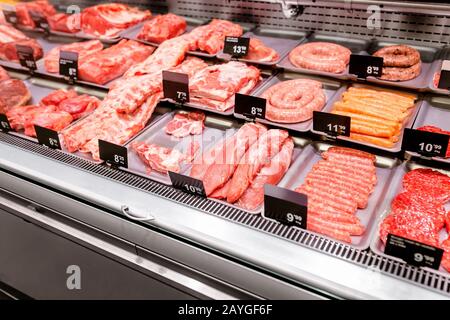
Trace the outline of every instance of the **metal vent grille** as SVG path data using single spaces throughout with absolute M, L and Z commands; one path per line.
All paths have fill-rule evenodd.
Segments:
M 165 185 L 106 166 L 94 164 L 87 160 L 39 145 L 27 140 L 0 132 L 0 142 L 8 144 L 64 163 L 87 172 L 96 174 L 138 189 L 143 190 L 166 199 L 197 209 L 206 213 L 214 215 L 290 241 L 295 243 L 368 268 L 375 272 L 382 272 L 450 296 L 450 277 L 410 266 L 398 261 L 379 256 L 370 251 L 362 251 L 332 240 L 297 229 L 293 228 L 265 219 L 259 215 L 253 215 L 232 207 L 209 200 L 190 195 Z

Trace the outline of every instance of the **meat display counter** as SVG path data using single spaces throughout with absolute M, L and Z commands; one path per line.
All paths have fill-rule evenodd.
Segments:
M 47 147 L 17 133 L 0 132 L 0 291 L 10 287 L 31 298 L 96 299 L 132 298 L 137 299 L 448 299 L 450 295 L 450 274 L 444 270 L 412 266 L 383 252 L 384 240 L 379 238 L 379 227 L 399 189 L 404 175 L 417 168 L 433 168 L 449 173 L 448 161 L 405 155 L 397 143 L 394 150 L 347 139 L 334 139 L 313 131 L 310 121 L 300 128 L 267 121 L 257 121 L 250 126 L 262 128 L 259 122 L 287 129 L 292 138 L 286 138 L 279 147 L 292 143 L 292 165 L 278 185 L 294 190 L 318 162 L 327 160 L 323 154 L 337 144 L 375 153 L 370 165 L 379 181 L 366 208 L 358 207 L 357 215 L 366 233 L 349 235 L 343 240 L 279 223 L 264 216 L 263 209 L 248 210 L 238 204 L 230 205 L 226 201 L 196 196 L 175 188 L 157 174 L 133 170 L 133 163 L 139 163 L 138 157 L 130 158 L 128 171 L 79 154 Z M 432 56 L 448 43 L 450 35 L 446 32 L 450 6 L 442 4 L 385 1 L 377 5 L 371 1 L 178 1 L 141 2 L 153 12 L 171 12 L 197 22 L 219 18 L 250 26 L 261 36 L 267 29 L 274 38 L 279 28 L 292 41 L 301 43 L 314 32 L 314 37 L 356 38 L 357 52 L 370 52 L 372 40 L 391 42 L 400 40 L 422 48 Z M 284 68 L 277 63 L 261 67 L 263 83 L 254 90 L 257 97 L 269 84 L 288 79 L 297 81 L 306 76 L 323 82 L 327 98 L 333 101 L 351 87 L 357 90 L 363 86 L 343 77 Z M 414 86 L 401 94 L 413 119 L 431 117 L 421 109 L 432 104 L 446 116 L 450 104 L 442 93 Z M 149 126 L 131 140 L 135 142 L 163 142 L 162 129 L 180 113 L 180 107 L 169 103 L 156 108 Z M 226 130 L 236 135 L 248 124 L 229 113 L 205 112 L 205 132 L 212 136 Z M 39 72 L 28 75 L 20 68 L 5 64 L 11 77 L 24 80 L 29 87 L 41 83 L 61 83 Z M 103 99 L 107 89 L 80 82 L 65 87 Z M 54 2 L 63 11 L 70 3 L 63 0 Z M 416 127 L 411 119 L 406 128 Z M 40 92 L 39 100 L 48 93 Z M 331 104 L 323 108 L 331 112 Z M 188 167 L 181 164 L 182 173 Z M 92 5 L 87 0 L 82 5 Z

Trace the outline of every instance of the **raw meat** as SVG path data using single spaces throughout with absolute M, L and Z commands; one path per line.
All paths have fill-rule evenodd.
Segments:
M 285 141 L 289 136 L 288 131 L 276 129 L 271 129 L 264 133 L 258 138 L 257 142 L 250 146 L 246 153 L 240 160 L 231 180 L 230 190 L 227 195 L 227 202 L 232 203 L 238 201 L 259 172 L 260 172 L 262 167 L 266 165 L 275 154 L 279 153 Z
M 326 96 L 322 88 L 322 83 L 318 81 L 306 79 L 295 79 L 281 82 L 271 87 L 265 91 L 261 97 L 267 100 L 266 111 L 266 119 L 276 122 L 289 123 L 293 123 L 305 121 L 311 119 L 313 115 L 313 111 L 321 111 L 326 102 Z
M 173 38 L 182 34 L 185 32 L 187 24 L 184 18 L 170 13 L 165 15 L 160 15 L 145 23 L 137 36 L 138 39 L 159 44 L 169 39 Z
M 178 150 L 164 147 L 156 144 L 147 144 L 143 142 L 136 142 L 138 141 L 132 143 L 132 149 L 137 153 L 140 158 L 150 169 L 150 170 L 154 170 L 164 174 L 166 174 L 170 171 L 178 173 L 181 165 L 186 158 L 186 156 Z
M 367 207 L 370 195 L 376 183 L 375 156 L 365 152 L 348 148 L 338 147 L 331 147 L 326 151 L 322 153 L 322 160 L 316 163 L 306 177 L 303 184 L 295 190 L 308 196 L 308 215 L 307 228 L 312 231 L 324 234 L 339 240 L 351 243 L 351 236 L 358 236 L 364 233 L 364 227 L 355 215 L 358 209 Z
M 203 112 L 193 112 L 181 113 L 177 113 L 174 117 L 166 126 L 165 130 L 167 134 L 172 135 L 178 138 L 186 137 L 191 134 L 194 135 L 198 135 L 202 134 L 204 128 L 204 124 L 205 116 Z
M 134 112 L 130 114 L 119 114 L 114 109 L 109 107 L 105 101 L 102 102 L 97 110 L 87 117 L 81 120 L 75 125 L 68 129 L 63 131 L 62 134 L 65 144 L 69 152 L 74 152 L 78 150 L 82 152 L 89 152 L 95 160 L 99 160 L 98 145 L 98 139 L 104 140 L 118 144 L 123 144 L 143 129 L 151 117 L 156 106 L 162 97 L 161 91 L 148 97 L 144 103 Z
M 101 4 L 84 9 L 81 14 L 81 26 L 83 32 L 99 37 L 110 38 L 116 37 L 122 31 L 134 25 L 151 17 L 151 12 L 147 10 L 140 10 L 123 4 L 115 3 L 108 3 L 106 4 Z
M 78 33 L 81 29 L 81 14 L 72 14 L 58 13 L 51 16 L 47 17 L 47 20 L 49 24 L 50 29 L 53 31 L 69 33 Z
M 117 44 L 103 50 L 87 56 L 80 62 L 78 73 L 80 79 L 86 81 L 99 84 L 104 84 L 123 75 L 128 68 L 132 65 L 140 62 L 146 59 L 154 50 L 154 48 L 132 40 L 127 40 L 123 39 Z
M 81 118 L 95 110 L 99 106 L 101 102 L 98 98 L 84 94 L 76 97 L 69 98 L 61 102 L 58 106 L 58 110 L 68 112 L 72 116 L 74 120 Z
M 210 165 L 206 165 L 203 167 L 203 163 L 196 163 L 191 170 L 191 175 L 199 179 L 203 180 L 206 194 L 208 195 L 224 185 L 232 176 L 240 160 L 251 145 L 257 141 L 258 137 L 268 130 L 263 126 L 259 124 L 247 123 L 240 128 L 236 134 L 229 138 L 227 140 L 224 145 L 217 148 L 215 152 L 210 152 L 214 154 L 214 158 Z M 202 167 L 201 176 L 197 176 L 200 165 Z
M 447 131 L 437 127 L 433 126 L 424 126 L 416 129 L 419 130 L 431 132 L 443 134 L 450 135 L 450 131 Z M 450 158 L 450 140 L 449 143 L 446 154 L 445 158 Z
M 382 75 L 379 79 L 393 81 L 404 81 L 411 80 L 420 75 L 421 69 L 421 60 L 420 53 L 414 48 L 404 45 L 392 45 L 381 48 L 372 55 L 378 57 L 383 57 L 383 64 Z
M 31 28 L 35 28 L 36 26 L 32 18 L 32 13 L 38 16 L 42 16 L 46 18 L 50 17 L 56 14 L 56 10 L 48 1 L 44 0 L 36 0 L 38 1 L 33 1 L 25 3 L 20 3 L 15 6 L 16 10 L 16 14 L 18 19 L 18 23 L 21 25 L 26 26 Z
M 56 110 L 52 112 L 48 113 L 37 112 L 33 118 L 25 122 L 24 129 L 24 134 L 33 137 L 37 136 L 34 127 L 36 125 L 50 129 L 58 132 L 63 129 L 67 127 L 73 121 L 73 117 L 68 112 Z
M 241 26 L 225 20 L 214 19 L 207 25 L 201 26 L 196 28 L 187 35 L 190 43 L 190 50 L 194 51 L 197 50 L 204 51 L 210 54 L 215 54 L 222 50 L 224 45 L 224 41 L 226 36 L 230 36 L 239 37 L 243 35 L 243 30 Z
M 244 192 L 237 202 L 237 205 L 248 210 L 255 210 L 264 202 L 264 185 L 269 184 L 276 185 L 282 179 L 289 167 L 291 162 L 294 145 L 292 138 L 287 138 L 283 143 L 280 150 L 270 161 L 271 162 L 265 164 L 257 174 L 254 179 L 252 179 L 249 187 Z
M 4 80 L 10 79 L 9 75 L 6 70 L 2 67 L 0 65 L 0 82 Z
M 446 214 L 444 206 L 450 199 L 450 177 L 437 171 L 430 169 L 416 169 L 407 173 L 403 178 L 403 192 L 396 196 L 391 205 L 391 211 L 383 221 L 380 226 L 380 237 L 383 242 L 386 241 L 388 234 L 392 234 L 403 237 L 437 247 L 439 246 L 439 234 L 442 228 L 445 226 Z
M 275 50 L 271 48 L 266 46 L 262 41 L 256 38 L 252 38 L 250 39 L 249 48 L 249 52 L 245 57 L 245 59 L 253 61 L 264 62 L 271 62 L 276 61 L 280 58 L 278 53 Z
M 60 89 L 52 92 L 43 98 L 41 100 L 39 104 L 43 106 L 45 106 L 52 105 L 57 106 L 65 100 L 71 98 L 75 97 L 78 95 L 75 90 L 73 90 Z
M 246 65 L 245 63 L 234 61 L 222 64 L 209 66 L 194 75 L 190 81 L 190 101 L 194 104 L 221 111 L 226 111 L 234 106 L 234 97 L 235 93 L 248 94 L 257 84 L 260 80 L 260 71 L 255 67 Z
M 125 77 L 133 77 L 131 76 L 150 74 L 159 73 L 164 70 L 174 67 L 180 64 L 184 59 L 185 55 L 189 48 L 189 43 L 185 41 L 183 37 L 179 37 L 166 41 L 157 48 L 153 55 L 149 57 L 141 63 L 136 64 L 129 69 L 125 74 Z
M 91 41 L 77 42 L 56 47 L 55 47 L 48 52 L 45 57 L 44 60 L 46 71 L 52 73 L 59 73 L 59 61 L 60 51 L 64 51 L 77 52 L 78 56 L 79 64 L 83 64 L 84 59 L 91 54 L 97 53 L 103 49 L 103 44 L 98 40 L 89 40 Z
M 343 46 L 337 44 L 325 42 L 309 42 L 311 43 L 302 44 L 290 52 L 289 57 L 290 62 L 296 67 L 320 71 L 334 73 L 338 74 L 344 72 L 350 60 L 351 51 Z
M 36 40 L 28 38 L 27 36 L 20 31 L 9 25 L 4 25 L 0 24 L 0 60 L 19 61 L 17 54 L 16 45 L 30 46 L 33 50 L 33 55 L 36 60 L 40 59 L 43 55 L 43 51 L 41 46 Z
M 391 90 L 365 86 L 361 87 L 350 86 L 346 92 L 342 94 L 341 100 L 334 103 L 332 113 L 351 117 L 351 133 L 350 138 L 354 140 L 366 142 L 387 148 L 392 148 L 398 141 L 400 136 L 403 132 L 402 128 L 406 124 L 412 113 L 415 106 L 417 95 Z
M 4 114 L 13 108 L 18 106 L 22 106 L 26 104 L 31 98 L 31 94 L 26 86 L 23 81 L 16 79 L 8 79 L 0 82 L 0 113 Z
M 38 106 L 34 105 L 26 106 L 18 106 L 11 109 L 7 112 L 7 116 L 13 129 L 17 131 L 24 129 L 24 134 L 31 136 L 35 136 L 34 124 L 44 127 L 54 130 L 59 131 L 65 128 L 76 119 L 81 117 L 91 112 L 97 108 L 100 103 L 99 99 L 93 96 L 83 95 L 78 96 L 74 90 L 69 90 L 61 89 L 52 92 L 41 100 Z

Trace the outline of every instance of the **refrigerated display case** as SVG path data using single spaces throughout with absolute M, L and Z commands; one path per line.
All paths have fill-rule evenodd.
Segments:
M 384 150 L 372 145 L 338 140 L 312 131 L 309 123 L 297 131 L 295 125 L 287 127 L 295 142 L 295 158 L 288 174 L 279 186 L 297 186 L 319 155 L 327 145 L 344 145 L 377 154 L 376 166 L 381 180 L 368 209 L 357 214 L 365 215 L 366 234 L 347 243 L 303 229 L 288 226 L 227 203 L 186 193 L 164 182 L 167 178 L 146 176 L 144 166 L 138 173 L 101 163 L 60 150 L 55 150 L 10 133 L 0 131 L 0 282 L 32 298 L 93 299 L 97 298 L 176 299 L 448 299 L 450 295 L 450 274 L 445 271 L 413 266 L 383 253 L 378 238 L 378 227 L 396 193 L 403 172 L 414 166 L 427 166 L 449 173 L 448 161 L 412 157 L 399 150 Z M 445 48 L 450 40 L 448 26 L 449 4 L 394 1 L 182 1 L 132 1 L 157 13 L 171 12 L 197 22 L 218 18 L 240 23 L 255 31 L 268 30 L 272 40 L 287 35 L 288 41 L 320 38 L 335 42 L 345 39 L 358 45 L 358 53 L 368 49 L 371 43 L 410 43 L 429 53 L 429 64 L 442 56 L 434 53 Z M 436 119 L 444 129 L 450 130 L 443 92 L 433 92 L 426 86 L 409 90 L 419 96 L 413 117 L 425 121 L 436 109 L 443 114 Z M 264 68 L 267 85 L 281 80 L 306 77 L 310 74 L 278 64 Z M 341 87 L 364 80 L 321 73 L 311 77 L 323 81 L 331 96 Z M 208 121 L 216 126 L 239 128 L 245 121 L 237 117 L 206 112 Z M 157 112 L 156 118 L 135 138 L 165 140 L 159 135 L 154 139 L 154 131 L 163 126 L 169 115 L 161 116 Z M 41 74 L 25 75 L 23 68 L 6 63 L 6 67 L 12 77 L 43 79 Z M 78 270 L 81 275 L 81 289 L 70 285 L 69 277 Z M 165 102 L 161 110 L 179 112 L 180 106 Z M 63 0 L 52 2 L 62 12 L 72 3 Z M 97 91 L 81 83 L 76 83 L 80 90 Z M 93 5 L 93 1 L 80 1 L 79 6 Z M 382 83 L 383 88 L 392 87 L 389 83 Z M 183 106 L 190 111 L 196 106 Z M 276 128 L 281 125 L 268 122 Z

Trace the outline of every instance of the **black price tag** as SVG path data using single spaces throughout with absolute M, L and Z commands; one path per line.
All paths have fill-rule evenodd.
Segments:
M 168 173 L 173 186 L 176 188 L 188 193 L 203 197 L 206 197 L 206 194 L 203 183 L 201 180 L 195 179 L 194 178 L 177 173 L 169 171 Z
M 33 53 L 33 48 L 26 46 L 20 45 L 16 45 L 16 49 L 17 53 L 20 63 L 23 67 L 33 71 L 37 69 L 36 64 L 36 62 Z
M 169 99 L 182 104 L 190 101 L 189 90 L 189 76 L 186 74 L 174 72 L 167 71 L 163 71 L 163 88 L 164 98 Z
M 7 132 L 12 130 L 10 123 L 6 115 L 0 113 L 0 131 Z
M 105 141 L 99 139 L 99 149 L 100 159 L 101 159 L 114 166 L 128 168 L 128 153 L 127 148 L 122 146 Z
M 34 127 L 36 132 L 36 134 L 39 144 L 46 146 L 52 149 L 57 149 L 61 150 L 61 144 L 60 142 L 58 133 L 56 131 L 43 127 L 35 125 Z
M 77 52 L 65 51 L 60 51 L 59 64 L 59 71 L 60 75 L 67 77 L 72 81 L 77 79 L 78 77 L 78 54 Z
M 307 195 L 290 190 L 267 184 L 264 187 L 264 216 L 268 218 L 273 219 L 287 225 L 294 226 L 304 229 L 307 227 Z
M 45 31 L 48 31 L 49 29 L 49 24 L 47 18 L 41 14 L 37 12 L 33 11 L 30 12 L 31 16 L 31 17 L 35 24 L 37 28 L 39 28 Z
M 365 79 L 369 76 L 378 77 L 382 76 L 383 60 L 385 60 L 381 57 L 376 57 L 368 55 L 351 54 L 350 58 L 349 67 L 349 73 L 355 75 L 359 78 Z
M 438 84 L 438 88 L 446 90 L 449 90 L 450 88 L 450 60 L 444 60 L 442 63 L 442 64 L 439 81 Z
M 332 136 L 350 136 L 351 121 L 351 117 L 345 116 L 330 113 L 315 111 L 313 113 L 313 131 L 323 132 Z
M 235 93 L 235 113 L 240 114 L 250 119 L 258 118 L 265 119 L 266 107 L 266 99 L 243 94 Z
M 17 11 L 9 10 L 2 9 L 5 19 L 7 22 L 14 25 L 18 23 L 18 20 L 16 12 Z
M 418 267 L 428 267 L 437 270 L 439 269 L 443 254 L 444 251 L 441 249 L 391 234 L 388 234 L 385 250 L 385 254 L 397 257 L 409 264 Z
M 247 55 L 249 51 L 249 45 L 250 39 L 246 37 L 229 37 L 229 36 L 225 38 L 225 39 L 223 52 L 230 55 L 234 57 L 242 57 Z
M 435 156 L 440 157 L 445 157 L 447 152 L 450 136 L 445 134 L 424 131 L 420 130 L 410 129 L 406 128 L 404 131 L 404 135 L 402 145 L 402 150 L 407 151 L 414 152 L 427 157 L 431 157 Z

